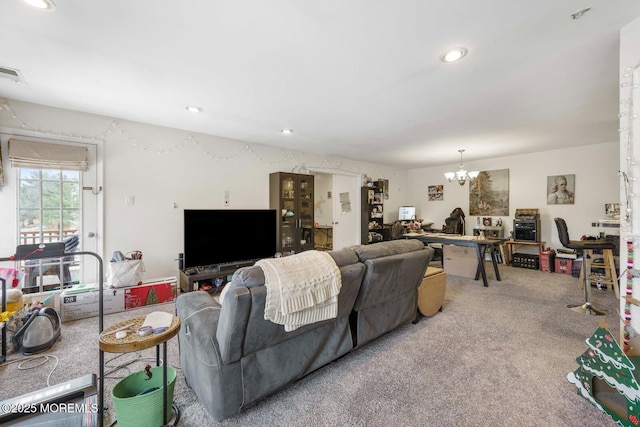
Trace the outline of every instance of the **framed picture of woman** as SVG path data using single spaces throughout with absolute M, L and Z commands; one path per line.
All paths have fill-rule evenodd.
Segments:
M 575 175 L 571 174 L 572 175 L 564 175 L 548 176 L 547 181 L 547 204 L 574 204 L 575 200 Z

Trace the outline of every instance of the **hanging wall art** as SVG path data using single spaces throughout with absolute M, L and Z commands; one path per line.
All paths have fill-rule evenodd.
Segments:
M 471 216 L 509 216 L 509 169 L 500 169 L 502 170 L 485 171 L 481 171 L 476 179 L 470 183 L 469 190 L 469 211 Z
M 444 186 L 442 185 L 429 185 L 428 188 L 428 200 L 431 201 L 442 201 L 443 199 Z
M 547 204 L 574 204 L 575 198 L 575 175 L 572 174 L 568 175 L 547 176 Z

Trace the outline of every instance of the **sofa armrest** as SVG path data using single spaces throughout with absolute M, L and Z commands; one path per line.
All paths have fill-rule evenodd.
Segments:
M 207 366 L 215 366 L 220 364 L 220 353 L 215 336 L 218 326 L 221 307 L 207 292 L 201 291 L 197 291 L 180 295 L 176 301 L 176 315 L 181 319 L 181 325 L 179 333 L 180 344 L 189 348 L 189 352 L 194 356 L 202 363 Z
M 181 320 L 181 328 L 179 333 L 180 357 L 181 366 L 186 382 L 194 391 L 202 404 L 215 419 L 220 421 L 238 412 L 242 404 L 243 398 L 243 388 L 240 362 L 225 364 L 221 356 L 217 335 L 222 307 L 207 293 L 203 291 L 197 291 L 180 295 L 176 301 L 176 313 Z
M 216 335 L 222 362 L 226 364 L 241 360 L 243 355 L 247 324 L 249 321 L 252 303 L 251 293 L 249 289 L 243 286 L 239 286 L 230 289 L 222 302 L 223 306 L 217 326 L 217 331 Z

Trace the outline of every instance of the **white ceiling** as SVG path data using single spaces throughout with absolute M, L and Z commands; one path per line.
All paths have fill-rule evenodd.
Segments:
M 54 0 L 58 8 L 52 12 L 40 12 L 18 0 L 0 1 L 0 66 L 19 70 L 27 83 L 0 79 L 0 97 L 92 113 L 246 141 L 411 168 L 459 162 L 458 148 L 465 148 L 464 161 L 618 140 L 619 30 L 640 15 L 640 0 L 318 0 Z M 470 53 L 458 63 L 446 64 L 438 59 L 446 48 L 465 45 Z M 570 15 L 588 6 L 592 9 L 577 21 Z M 186 112 L 187 104 L 204 108 L 200 115 Z M 293 135 L 281 135 L 281 128 L 293 128 Z

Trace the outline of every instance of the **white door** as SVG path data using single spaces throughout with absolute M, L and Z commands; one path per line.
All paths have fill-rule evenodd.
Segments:
M 102 229 L 102 208 L 103 192 L 99 182 L 102 182 L 101 176 L 102 170 L 99 161 L 101 153 L 99 153 L 100 147 L 94 144 L 87 144 L 89 159 L 89 169 L 82 174 L 82 215 L 80 247 L 79 250 L 96 253 L 102 257 L 103 236 Z M 91 255 L 82 255 L 79 260 L 81 265 L 80 274 L 81 283 L 97 283 L 98 279 L 98 263 L 96 258 Z M 105 258 L 103 269 L 104 272 L 109 261 Z
M 53 211 L 80 211 L 75 220 L 71 219 L 69 224 L 61 220 L 63 237 L 77 230 L 80 240 L 75 252 L 92 252 L 102 256 L 102 189 L 97 183 L 102 181 L 102 169 L 100 161 L 102 147 L 94 143 L 71 143 L 9 134 L 0 136 L 4 145 L 11 138 L 30 140 L 38 142 L 65 144 L 80 146 L 88 148 L 89 165 L 87 171 L 78 173 L 74 171 L 62 172 L 54 170 L 45 170 L 40 174 L 30 168 L 14 168 L 10 166 L 4 171 L 13 178 L 9 181 L 14 185 L 14 197 L 10 204 L 14 206 L 11 216 L 16 225 L 17 237 L 14 244 L 10 244 L 5 250 L 15 254 L 16 245 L 53 241 L 62 237 L 44 235 L 43 227 L 33 226 L 34 231 L 29 231 L 30 223 L 22 216 L 28 211 L 42 211 L 34 216 L 37 220 L 36 224 L 44 224 L 42 212 L 46 210 Z M 98 260 L 92 255 L 77 255 L 71 265 L 71 281 L 82 283 L 97 283 L 99 277 Z M 33 199 L 34 192 L 29 193 L 19 189 L 35 185 L 43 189 L 35 192 L 35 197 L 40 199 L 39 203 Z M 61 199 L 60 205 L 51 205 L 51 197 L 58 190 Z M 54 180 L 61 176 L 62 183 L 57 186 Z M 37 278 L 35 283 L 38 287 L 45 283 Z M 74 194 L 78 196 L 66 199 L 64 194 Z M 61 217 L 67 216 L 62 212 Z M 7 202 L 6 197 L 2 202 Z M 45 195 L 45 185 L 47 190 Z
M 333 182 L 333 249 L 340 249 L 360 243 L 360 197 L 359 188 L 360 176 L 333 175 Z M 346 199 L 348 199 L 348 205 L 346 205 Z

